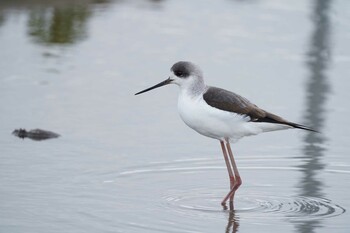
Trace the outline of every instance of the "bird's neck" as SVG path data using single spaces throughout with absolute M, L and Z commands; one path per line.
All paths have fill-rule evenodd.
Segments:
M 190 83 L 185 86 L 180 87 L 180 93 L 181 95 L 185 95 L 191 97 L 196 97 L 203 94 L 207 88 L 204 82 L 193 82 L 195 83 Z

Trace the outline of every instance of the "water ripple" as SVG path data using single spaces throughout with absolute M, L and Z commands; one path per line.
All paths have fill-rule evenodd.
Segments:
M 220 205 L 223 196 L 227 191 L 221 184 L 222 180 L 222 176 L 226 169 L 221 159 L 204 159 L 190 159 L 160 162 L 148 164 L 141 167 L 136 166 L 125 170 L 118 173 L 115 182 L 132 179 L 132 182 L 141 183 L 152 181 L 163 188 L 154 193 L 151 199 L 148 196 L 147 203 L 154 201 L 156 207 L 167 213 L 172 213 L 190 219 L 222 219 L 223 214 L 231 213 L 229 210 L 224 210 Z M 264 194 L 261 188 L 269 185 L 270 189 L 275 185 L 269 184 L 259 183 L 259 185 L 248 185 L 243 188 L 236 194 L 234 210 L 236 217 L 256 223 L 258 222 L 263 223 L 267 221 L 308 221 L 319 220 L 338 216 L 344 213 L 345 209 L 339 205 L 334 203 L 330 200 L 316 196 L 295 196 L 295 193 L 285 193 L 279 194 L 273 193 Z M 245 170 L 267 170 L 273 175 L 280 172 L 281 169 L 290 173 L 289 177 L 300 171 L 298 164 L 295 160 L 286 158 L 265 158 L 263 161 L 247 157 L 243 160 L 240 160 L 240 169 Z M 206 182 L 203 182 L 203 173 L 205 173 L 206 180 L 210 179 L 211 186 L 207 189 Z M 294 164 L 294 166 L 284 167 L 278 166 L 283 159 L 283 164 Z M 336 172 L 346 174 L 342 170 L 338 170 L 334 167 L 335 169 L 324 172 Z M 215 185 L 220 179 L 220 185 Z M 280 180 L 275 180 L 279 185 Z M 210 176 L 206 173 L 211 172 Z M 141 199 L 138 195 L 137 200 Z M 191 178 L 187 178 L 190 174 Z M 275 186 L 275 190 L 279 190 Z
M 344 213 L 345 209 L 327 199 L 322 198 L 299 196 L 292 197 L 282 196 L 265 196 L 261 194 L 251 194 L 247 195 L 237 195 L 234 202 L 237 203 L 234 210 L 236 214 L 239 214 L 241 219 L 250 219 L 254 220 L 261 219 L 267 220 L 280 219 L 285 219 L 297 221 L 300 220 L 306 221 L 334 217 Z M 188 215 L 192 217 L 197 215 L 205 215 L 214 217 L 219 215 L 210 215 L 214 212 L 222 212 L 223 210 L 217 207 L 219 202 L 220 204 L 222 190 L 218 190 L 210 192 L 207 190 L 196 189 L 183 191 L 174 190 L 163 196 L 166 206 L 184 215 Z

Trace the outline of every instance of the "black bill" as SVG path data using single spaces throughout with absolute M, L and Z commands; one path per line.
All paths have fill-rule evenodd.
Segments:
M 173 80 L 169 78 L 151 87 L 141 91 L 135 94 L 136 95 L 138 95 L 149 91 L 156 88 L 169 84 L 173 81 Z

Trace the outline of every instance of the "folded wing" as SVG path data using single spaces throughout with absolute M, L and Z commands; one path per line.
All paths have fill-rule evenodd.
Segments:
M 258 107 L 245 98 L 239 95 L 229 91 L 219 88 L 213 87 L 209 87 L 205 93 L 204 93 L 203 97 L 207 104 L 213 107 L 221 110 L 243 115 L 250 118 L 250 122 L 258 122 L 256 123 L 262 122 L 280 124 L 288 125 L 292 127 L 312 131 L 316 131 L 308 127 L 288 121 L 278 116 L 268 112 Z

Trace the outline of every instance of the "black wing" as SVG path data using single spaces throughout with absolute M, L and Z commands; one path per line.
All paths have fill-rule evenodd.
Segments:
M 265 117 L 266 116 L 266 112 L 255 105 L 245 98 L 239 95 L 229 91 L 219 88 L 213 87 L 209 87 L 207 91 L 204 93 L 203 97 L 207 104 L 213 107 L 221 110 L 235 113 L 243 115 L 249 116 L 252 120 Z
M 288 125 L 292 127 L 307 130 L 316 131 L 312 129 L 305 126 L 290 122 L 278 116 L 268 112 L 258 107 L 245 98 L 239 95 L 229 91 L 219 88 L 213 87 L 209 87 L 205 93 L 204 93 L 203 97 L 207 104 L 213 107 L 221 110 L 235 113 L 250 117 L 250 121 L 254 122 L 258 122 L 275 123 Z

